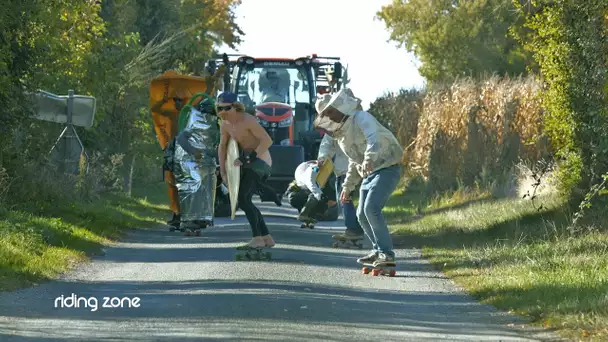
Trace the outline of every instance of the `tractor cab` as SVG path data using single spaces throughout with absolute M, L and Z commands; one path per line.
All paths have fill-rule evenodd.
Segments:
M 270 150 L 273 161 L 272 179 L 281 179 L 286 187 L 293 178 L 295 170 L 299 164 L 305 160 L 316 159 L 321 138 L 314 130 L 313 123 L 316 116 L 315 102 L 318 95 L 335 91 L 341 86 L 342 74 L 339 58 L 318 57 L 315 55 L 293 59 L 285 58 L 256 58 L 238 54 L 236 60 L 229 60 L 229 55 L 223 54 L 221 58 L 209 61 L 207 69 L 210 73 L 214 73 L 218 62 L 229 66 L 224 76 L 224 90 L 229 90 L 237 94 L 239 101 L 244 104 L 248 113 L 255 115 L 259 123 L 268 133 L 274 142 Z
M 239 96 L 239 101 L 245 105 L 249 112 L 255 115 L 258 121 L 266 130 L 272 138 L 274 145 L 293 146 L 296 140 L 300 140 L 303 133 L 312 130 L 312 123 L 311 119 L 314 115 L 314 102 L 316 94 L 313 70 L 310 65 L 306 65 L 303 60 L 281 59 L 255 59 L 248 57 L 242 57 L 237 60 L 232 76 L 234 81 L 230 89 Z

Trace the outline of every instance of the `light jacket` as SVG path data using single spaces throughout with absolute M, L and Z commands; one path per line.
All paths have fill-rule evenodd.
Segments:
M 348 158 L 341 149 L 337 142 L 329 135 L 325 134 L 320 144 L 319 151 L 317 159 L 321 159 L 325 157 L 331 159 L 335 157 L 334 164 L 334 172 L 338 177 L 346 174 L 347 173 L 349 161 Z
M 357 111 L 345 122 L 341 129 L 334 133 L 333 137 L 338 143 L 342 150 L 349 159 L 348 167 L 345 179 L 343 185 L 343 191 L 353 191 L 365 176 L 363 166 L 366 161 L 371 163 L 373 167 L 372 173 L 384 168 L 392 166 L 401 163 L 401 159 L 404 151 L 396 137 L 389 130 L 383 126 L 369 113 L 365 111 Z
M 322 191 L 318 184 L 316 179 L 318 174 L 319 169 L 315 161 L 308 161 L 300 164 L 297 168 L 295 172 L 295 181 L 297 186 L 301 188 L 307 189 L 314 195 L 317 200 L 321 200 L 322 195 Z

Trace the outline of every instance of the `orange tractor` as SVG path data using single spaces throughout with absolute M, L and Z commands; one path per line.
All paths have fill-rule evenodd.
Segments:
M 297 58 L 265 58 L 225 54 L 207 62 L 207 71 L 213 75 L 219 67 L 225 67 L 223 78 L 223 90 L 235 92 L 250 114 L 255 115 L 258 121 L 266 130 L 273 140 L 270 152 L 273 159 L 272 174 L 268 182 L 277 192 L 283 193 L 293 179 L 296 167 L 306 160 L 316 159 L 322 135 L 313 129 L 313 122 L 317 114 L 314 105 L 318 95 L 337 91 L 343 86 L 345 78 L 339 57 L 320 57 L 315 55 Z

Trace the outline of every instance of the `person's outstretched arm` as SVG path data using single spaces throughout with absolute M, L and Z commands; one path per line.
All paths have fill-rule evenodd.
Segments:
M 320 201 L 322 197 L 323 193 L 319 186 L 317 182 L 318 169 L 315 170 L 314 168 L 310 167 L 309 168 L 306 173 L 306 177 L 304 177 L 304 182 L 309 191 L 314 195 L 316 199 Z

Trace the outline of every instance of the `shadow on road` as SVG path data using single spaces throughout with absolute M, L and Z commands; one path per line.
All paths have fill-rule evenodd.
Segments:
M 185 237 L 179 232 L 170 232 L 165 228 L 132 231 L 124 241 L 106 249 L 106 253 L 73 275 L 41 286 L 4 294 L 0 298 L 0 341 L 23 340 L 48 341 L 55 339 L 137 341 L 162 339 L 172 341 L 217 340 L 226 341 L 239 340 L 410 341 L 431 340 L 520 340 L 537 332 L 531 328 L 522 329 L 523 321 L 495 311 L 454 290 L 442 274 L 436 272 L 413 250 L 397 250 L 398 278 L 376 277 L 361 274 L 356 258 L 368 252 L 370 245 L 366 238 L 364 249 L 333 249 L 331 235 L 342 231 L 341 222 L 322 223 L 315 229 L 301 229 L 289 208 L 273 209 L 283 217 L 267 217 L 267 222 L 277 245 L 271 249 L 273 259 L 268 262 L 234 262 L 235 246 L 251 240 L 251 233 L 243 216 L 234 220 L 218 219 L 215 227 L 204 230 L 202 237 Z M 66 307 L 66 298 L 75 295 L 79 307 Z M 140 307 L 129 307 L 129 300 L 139 297 Z
M 96 337 L 111 336 L 116 324 L 127 325 L 133 320 L 140 321 L 124 336 L 124 340 L 143 340 L 137 337 L 137 329 L 150 329 L 145 332 L 146 339 L 157 338 L 172 340 L 192 340 L 197 336 L 189 336 L 189 331 L 182 328 L 191 322 L 199 327 L 209 339 L 216 333 L 255 340 L 260 328 L 275 322 L 274 330 L 283 330 L 273 339 L 291 340 L 295 338 L 326 339 L 337 341 L 352 340 L 330 333 L 341 327 L 354 333 L 362 327 L 377 329 L 394 334 L 410 333 L 423 339 L 445 335 L 463 339 L 492 339 L 498 329 L 504 339 L 521 336 L 521 330 L 508 327 L 507 323 L 517 323 L 459 295 L 428 292 L 377 291 L 373 289 L 355 289 L 344 286 L 321 286 L 308 283 L 267 281 L 241 279 L 236 281 L 218 280 L 147 282 L 132 282 L 126 281 L 74 283 L 58 281 L 55 286 L 64 290 L 63 296 L 71 296 L 70 290 L 82 299 L 78 308 L 61 308 L 60 302 L 50 298 L 34 310 L 16 303 L 11 314 L 12 318 L 28 317 L 27 323 L 16 327 L 0 317 L 0 336 L 14 336 L 30 336 L 42 341 L 49 332 L 40 325 L 48 324 L 61 326 L 60 337 L 81 336 L 87 328 Z M 103 307 L 103 297 L 140 298 L 140 307 L 115 307 Z M 96 297 L 99 302 L 86 304 L 84 299 Z M 75 322 L 79 330 L 74 332 L 67 322 Z M 172 336 L 181 325 L 182 337 Z M 298 328 L 294 330 L 288 322 L 297 322 Z M 315 328 L 331 325 L 331 330 Z M 494 323 L 488 323 L 489 316 L 493 316 Z M 308 326 L 311 330 L 301 330 Z

